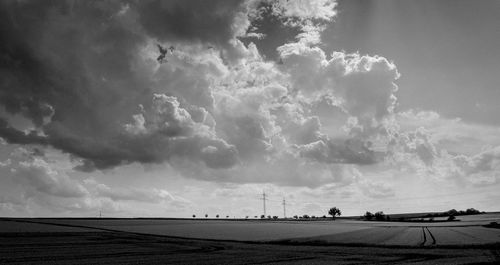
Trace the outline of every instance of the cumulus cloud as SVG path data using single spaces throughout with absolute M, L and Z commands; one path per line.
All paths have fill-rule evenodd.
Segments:
M 317 19 L 324 20 L 330 20 L 336 16 L 337 12 L 335 8 L 337 4 L 336 1 L 326 0 L 320 0 L 308 1 L 302 0 L 292 1 L 280 0 L 273 3 L 274 12 L 279 15 L 287 17 L 297 18 L 303 20 Z
M 376 182 L 368 180 L 363 180 L 360 185 L 361 189 L 366 196 L 373 198 L 381 198 L 394 197 L 395 193 L 394 189 L 390 184 L 381 182 Z
M 3 176 L 0 180 L 1 185 L 7 185 L 8 189 L 2 189 L 2 196 L 0 196 L 0 203 L 5 211 L 11 212 L 15 215 L 38 214 L 38 209 L 47 214 L 47 210 L 58 215 L 66 213 L 71 214 L 77 213 L 82 214 L 90 213 L 94 214 L 100 210 L 105 211 L 109 214 L 123 212 L 123 202 L 132 203 L 143 203 L 151 205 L 161 205 L 167 209 L 183 209 L 191 205 L 190 201 L 161 188 L 141 188 L 103 184 L 92 178 L 81 180 L 65 173 L 64 169 L 44 157 L 39 156 L 30 150 L 23 148 L 17 148 L 11 154 L 9 159 L 0 163 L 0 171 Z
M 33 192 L 45 193 L 46 194 L 58 197 L 77 198 L 85 196 L 87 193 L 86 189 L 79 183 L 71 179 L 66 175 L 53 170 L 47 162 L 40 158 L 36 157 L 30 160 L 19 162 L 17 166 L 11 167 L 11 171 L 16 180 L 22 183 Z
M 49 6 L 38 2 L 15 3 L 11 2 L 3 3 L 4 41 L 1 48 L 3 81 L 1 85 L 0 100 L 7 111 L 13 114 L 20 113 L 33 121 L 38 130 L 27 133 L 16 130 L 2 119 L 0 131 L 3 138 L 12 143 L 50 145 L 81 158 L 84 163 L 76 168 L 87 172 L 94 169 L 104 169 L 131 162 L 161 162 L 169 159 L 174 153 L 188 144 L 192 150 L 183 155 L 188 156 L 193 152 L 195 157 L 203 159 L 202 149 L 209 145 L 217 149 L 215 156 L 227 157 L 230 161 L 220 161 L 216 158 L 205 159 L 209 166 L 230 166 L 236 160 L 230 156 L 235 153 L 228 144 L 212 135 L 206 144 L 203 136 L 193 136 L 196 123 L 190 118 L 203 123 L 207 115 L 205 108 L 211 109 L 211 97 L 208 90 L 210 73 L 203 74 L 209 61 L 200 61 L 194 69 L 183 67 L 182 57 L 176 66 L 157 68 L 156 62 L 147 56 L 155 39 L 166 37 L 143 20 L 162 11 L 168 14 L 187 12 L 192 4 L 150 2 L 136 5 L 116 2 L 97 4 L 78 2 L 59 2 Z M 143 120 L 149 122 L 164 123 L 162 128 L 157 128 L 148 141 L 140 137 L 130 137 L 141 133 L 141 113 L 136 113 L 139 104 L 147 109 L 156 108 L 158 121 Z M 164 31 L 179 41 L 213 36 L 207 28 L 203 37 L 192 31 L 195 25 L 205 26 L 204 19 L 194 12 L 190 19 L 185 16 L 186 30 L 181 32 Z M 211 19 L 229 25 L 227 31 L 231 31 L 233 17 L 227 13 L 227 22 L 216 15 Z M 153 95 L 154 91 L 171 94 L 160 104 L 160 98 Z M 228 41 L 236 35 L 228 33 L 219 37 Z M 32 18 L 37 18 L 47 23 L 33 23 Z M 191 135 L 194 142 L 182 138 Z M 200 85 L 195 85 L 187 80 L 193 80 Z M 202 5 L 198 5 L 200 11 L 205 10 Z M 124 123 L 127 134 L 122 133 Z M 177 98 L 186 106 L 182 108 Z M 208 11 L 204 16 L 212 16 Z M 163 74 L 171 72 L 170 77 Z M 151 145 L 160 146 L 159 150 Z M 151 8 L 158 4 L 158 9 Z M 229 11 L 233 6 L 226 6 Z M 198 76 L 198 81 L 191 77 Z M 222 2 L 217 8 L 224 6 Z M 205 95 L 201 97 L 192 94 Z
M 317 45 L 322 25 L 331 22 L 336 14 L 336 1 L 217 1 L 209 4 L 204 1 L 177 1 L 111 2 L 99 4 L 79 2 L 62 2 L 46 5 L 37 2 L 3 3 L 3 38 L 9 40 L 1 45 L 2 72 L 6 77 L 1 86 L 0 101 L 9 113 L 22 115 L 33 121 L 34 131 L 19 131 L 4 120 L 0 123 L 0 135 L 11 143 L 48 145 L 70 154 L 79 164 L 74 169 L 87 172 L 133 163 L 170 163 L 181 172 L 203 171 L 195 174 L 197 178 L 222 180 L 234 178 L 236 182 L 268 181 L 296 185 L 313 178 L 312 185 L 336 180 L 331 164 L 351 164 L 366 165 L 378 162 L 383 153 L 371 149 L 373 143 L 381 132 L 384 120 L 393 114 L 397 87 L 393 82 L 400 76 L 394 64 L 383 57 L 337 52 L 327 56 Z M 285 26 L 301 28 L 295 40 L 277 47 L 284 64 L 265 60 L 255 43 L 244 44 L 238 38 L 248 34 L 253 21 L 266 14 L 257 12 L 259 6 L 271 6 L 270 16 L 279 17 Z M 158 44 L 169 48 L 164 63 L 157 62 Z M 314 167 L 319 168 L 314 174 L 304 172 Z M 33 24 L 33 17 L 46 22 Z M 260 178 L 250 177 L 258 171 Z M 332 119 L 331 111 L 335 111 L 336 119 Z M 251 31 L 258 35 L 258 28 Z
M 242 183 L 251 182 L 269 182 L 295 186 L 299 185 L 314 186 L 341 181 L 346 173 L 343 167 L 352 165 L 361 167 L 392 163 L 412 167 L 423 172 L 441 172 L 451 164 L 465 174 L 495 169 L 495 155 L 484 152 L 475 156 L 471 151 L 463 164 L 454 152 L 444 152 L 445 132 L 438 126 L 444 118 L 433 112 L 396 112 L 399 71 L 394 63 L 381 55 L 366 55 L 338 51 L 327 55 L 321 47 L 321 32 L 327 23 L 333 23 L 337 13 L 335 1 L 319 0 L 315 1 L 156 1 L 91 3 L 87 2 L 61 2 L 46 4 L 39 2 L 5 2 L 1 4 L 1 38 L 7 41 L 0 43 L 0 69 L 3 79 L 0 84 L 0 103 L 9 115 L 21 115 L 32 122 L 33 128 L 22 130 L 14 126 L 4 117 L 0 117 L 0 137 L 12 144 L 45 146 L 60 150 L 70 155 L 75 169 L 86 172 L 109 169 L 131 163 L 167 163 L 186 176 L 207 180 Z M 296 34 L 273 47 L 279 53 L 280 61 L 271 61 L 261 54 L 262 47 L 241 40 L 250 36 L 270 39 L 252 22 L 265 20 L 264 16 L 272 17 L 284 27 L 297 29 Z M 158 62 L 158 45 L 167 49 L 164 62 Z M 19 164 L 19 166 L 43 171 L 43 164 L 36 164 Z M 42 181 L 38 191 L 58 193 L 44 186 Z M 447 120 L 458 128 L 460 120 Z M 65 185 L 66 181 L 54 182 L 53 186 Z M 50 181 L 53 172 L 48 171 L 46 181 Z
M 365 164 L 372 164 L 376 162 L 377 158 L 375 152 L 371 150 L 362 142 L 354 140 L 348 140 L 338 143 L 333 140 L 321 140 L 303 145 L 298 147 L 302 156 L 313 159 L 317 161 L 328 163 L 349 163 L 362 165 Z

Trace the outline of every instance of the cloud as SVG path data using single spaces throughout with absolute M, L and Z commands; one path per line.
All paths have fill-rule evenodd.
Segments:
M 44 137 L 39 135 L 36 131 L 32 130 L 27 133 L 19 130 L 9 125 L 5 119 L 0 118 L 0 134 L 5 141 L 6 139 L 9 143 L 22 144 L 46 144 L 48 140 Z
M 308 182 L 300 173 L 320 164 L 313 185 L 334 180 L 329 164 L 354 164 L 363 165 L 377 163 L 379 154 L 371 149 L 371 143 L 378 133 L 383 120 L 394 112 L 396 87 L 393 83 L 399 75 L 394 64 L 379 56 L 364 56 L 339 52 L 328 56 L 316 45 L 315 32 L 321 31 L 321 25 L 334 19 L 336 3 L 331 1 L 273 2 L 273 16 L 287 17 L 286 26 L 298 20 L 302 31 L 296 40 L 277 48 L 285 64 L 279 65 L 263 58 L 255 44 L 244 45 L 236 38 L 247 33 L 257 2 L 171 2 L 146 1 L 134 3 L 109 2 L 101 4 L 60 2 L 53 5 L 38 5 L 34 3 L 23 3 L 16 6 L 6 3 L 3 34 L 10 41 L 2 45 L 4 71 L 9 82 L 2 84 L 0 98 L 9 113 L 23 115 L 33 121 L 36 130 L 27 134 L 17 130 L 4 121 L 1 125 L 0 135 L 11 143 L 48 145 L 72 155 L 79 164 L 74 169 L 87 172 L 97 169 L 107 169 L 130 163 L 170 163 L 181 172 L 197 171 L 184 168 L 194 164 L 211 173 L 201 173 L 199 179 L 234 179 L 241 181 L 265 181 L 295 184 Z M 167 63 L 157 63 L 157 44 L 174 46 L 167 53 Z M 327 118 L 333 109 L 340 118 L 336 120 Z M 35 17 L 48 22 L 33 24 L 30 17 Z M 329 121 L 325 133 L 321 118 Z M 22 35 L 13 28 L 28 28 Z M 327 134 L 334 130 L 339 134 L 332 137 Z M 260 178 L 249 177 L 259 171 Z M 319 104 L 326 104 L 323 111 L 318 108 Z
M 11 167 L 11 171 L 16 180 L 25 183 L 26 187 L 34 192 L 42 193 L 58 197 L 71 198 L 79 198 L 85 196 L 87 193 L 86 189 L 79 183 L 71 179 L 66 175 L 53 170 L 51 168 L 47 162 L 40 158 L 36 157 L 29 161 L 22 161 L 15 167 Z
M 337 5 L 336 1 L 326 0 L 320 0 L 308 1 L 302 0 L 292 1 L 281 0 L 273 2 L 273 8 L 275 13 L 282 16 L 296 18 L 304 20 L 306 19 L 310 20 L 313 19 L 326 20 L 330 20 L 336 16 L 337 12 L 335 8 Z
M 0 171 L 3 177 L 0 181 L 3 185 L 7 185 L 9 189 L 2 189 L 2 195 L 0 201 L 4 210 L 19 215 L 33 214 L 38 215 L 39 211 L 45 214 L 49 212 L 57 215 L 66 214 L 94 214 L 100 210 L 104 211 L 108 214 L 118 214 L 124 211 L 124 202 L 133 204 L 142 203 L 153 207 L 160 205 L 166 209 L 183 209 L 190 206 L 191 202 L 162 188 L 153 187 L 149 188 L 144 188 L 104 184 L 93 178 L 81 180 L 65 173 L 66 169 L 59 164 L 52 162 L 47 158 L 39 156 L 24 148 L 17 148 L 11 154 L 9 159 L 0 163 Z M 129 213 L 133 213 L 134 209 L 128 209 Z
M 94 178 L 84 179 L 83 184 L 94 197 L 109 199 L 114 202 L 125 201 L 130 201 L 146 203 L 159 204 L 176 208 L 184 208 L 190 206 L 191 202 L 188 200 L 179 196 L 172 195 L 171 193 L 164 189 L 151 188 L 151 189 L 144 188 L 124 187 L 111 187 L 108 185 L 102 183 L 98 183 Z
M 394 63 L 383 56 L 340 52 L 326 53 L 322 50 L 320 34 L 325 24 L 333 22 L 337 13 L 335 1 L 218 1 L 208 3 L 204 1 L 155 1 L 90 3 L 84 2 L 58 2 L 50 5 L 37 2 L 2 2 L 2 39 L 7 40 L 0 45 L 1 73 L 5 77 L 0 86 L 0 103 L 10 116 L 21 115 L 31 120 L 34 126 L 23 131 L 4 118 L 0 116 L 0 137 L 12 144 L 52 147 L 71 155 L 75 169 L 86 172 L 110 169 L 127 164 L 167 163 L 186 176 L 206 180 L 239 183 L 276 183 L 294 186 L 315 186 L 342 181 L 347 166 L 367 167 L 392 163 L 422 172 L 441 172 L 451 163 L 464 172 L 474 175 L 472 168 L 481 168 L 468 162 L 469 170 L 458 164 L 458 152 L 443 152 L 446 142 L 461 139 L 474 130 L 453 119 L 446 119 L 433 112 L 396 112 L 399 71 Z M 260 36 L 259 28 L 252 28 L 254 20 L 266 21 L 262 16 L 272 16 L 285 27 L 298 29 L 297 35 L 285 40 L 276 47 L 283 63 L 271 61 L 262 55 L 257 45 L 239 40 L 250 33 Z M 438 125 L 443 121 L 464 133 L 445 140 L 446 130 Z M 158 44 L 169 48 L 164 63 L 157 62 Z M 467 152 L 468 161 L 478 152 Z M 271 8 L 271 13 L 262 12 L 262 7 Z
M 390 184 L 381 182 L 376 182 L 369 180 L 363 180 L 360 184 L 361 189 L 366 196 L 373 198 L 381 198 L 394 197 L 395 193 L 394 189 Z
M 350 115 L 356 117 L 365 127 L 378 122 L 388 115 L 393 113 L 397 99 L 395 95 L 398 89 L 394 82 L 398 79 L 400 75 L 395 65 L 384 57 L 353 54 L 348 54 L 341 52 L 334 52 L 329 60 L 319 47 L 311 47 L 298 42 L 286 44 L 278 48 L 288 67 L 284 70 L 288 71 L 292 77 L 293 87 L 309 98 L 316 99 L 326 95 L 337 98 L 340 106 Z
M 206 159 L 208 166 L 225 167 L 235 163 L 222 160 L 236 154 L 234 148 L 214 136 L 195 136 L 189 132 L 199 125 L 191 119 L 203 122 L 208 114 L 206 110 L 212 108 L 212 99 L 208 89 L 210 76 L 221 74 L 215 71 L 209 55 L 199 63 L 191 64 L 192 68 L 181 67 L 186 64 L 180 59 L 173 67 L 158 67 L 154 60 L 147 56 L 157 46 L 150 43 L 157 37 L 149 34 L 162 34 L 142 20 L 164 13 L 169 15 L 189 12 L 191 4 L 199 10 L 185 17 L 186 30 L 179 32 L 171 32 L 173 38 L 179 41 L 204 33 L 199 39 L 203 41 L 211 36 L 212 32 L 220 32 L 220 28 L 193 31 L 193 24 L 207 25 L 201 15 L 216 21 L 221 20 L 219 16 L 205 10 L 207 5 L 203 3 L 163 3 L 150 1 L 138 4 L 124 4 L 113 2 L 100 4 L 59 2 L 51 6 L 31 2 L 15 4 L 3 2 L 3 37 L 7 40 L 1 47 L 4 81 L 1 85 L 0 100 L 10 114 L 20 113 L 32 120 L 39 133 L 18 131 L 3 120 L 0 125 L 0 135 L 11 143 L 50 145 L 82 159 L 83 164 L 75 168 L 86 171 L 109 168 L 134 161 L 159 163 L 169 159 L 177 151 L 189 145 L 195 159 Z M 154 91 L 177 95 L 168 97 L 161 105 L 165 108 L 160 115 L 168 125 L 149 134 L 153 139 L 129 136 L 139 134 L 142 114 L 137 112 L 138 105 L 148 109 L 160 106 L 158 97 L 154 98 Z M 217 149 L 213 158 L 207 158 L 200 151 L 209 145 Z M 228 14 L 222 21 L 230 32 L 234 14 Z M 235 36 L 228 33 L 218 38 L 229 40 Z M 123 133 L 123 124 L 127 125 L 129 135 Z M 182 138 L 187 134 L 192 136 L 193 142 Z M 47 23 L 33 23 L 32 18 L 36 18 Z M 227 3 L 226 10 L 232 10 L 233 2 Z M 214 7 L 219 9 L 224 7 L 224 1 Z M 141 148 L 142 144 L 148 144 L 149 151 Z M 172 71 L 171 77 L 163 75 Z M 161 146 L 159 150 L 152 145 Z M 19 29 L 25 29 L 21 35 Z M 200 85 L 193 85 L 193 81 Z
M 331 140 L 320 140 L 304 145 L 298 146 L 301 156 L 316 160 L 317 161 L 328 163 L 343 163 L 363 165 L 364 164 L 372 164 L 378 161 L 375 152 L 366 147 L 363 142 L 354 140 L 339 141 Z

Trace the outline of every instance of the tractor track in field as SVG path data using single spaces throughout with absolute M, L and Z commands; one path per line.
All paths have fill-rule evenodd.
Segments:
M 425 226 L 425 228 L 431 237 L 432 239 L 432 245 L 436 245 L 436 240 L 434 236 L 430 231 L 427 226 L 426 228 Z
M 420 243 L 420 246 L 425 246 L 427 243 L 427 246 L 432 245 L 430 246 L 435 246 L 436 244 L 436 240 L 434 236 L 427 227 L 422 227 L 423 241 L 424 242 Z M 431 238 L 428 240 L 426 233 L 426 229 L 427 231 Z M 431 240 L 432 240 L 432 243 L 429 243 L 427 242 Z

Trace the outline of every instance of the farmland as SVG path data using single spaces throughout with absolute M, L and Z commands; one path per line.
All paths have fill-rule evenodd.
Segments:
M 280 262 L 300 264 L 304 262 L 316 264 L 330 263 L 334 260 L 340 263 L 370 264 L 387 262 L 432 264 L 441 263 L 465 264 L 475 262 L 494 263 L 499 261 L 500 229 L 489 228 L 482 226 L 500 219 L 500 214 L 487 214 L 476 216 L 464 216 L 463 220 L 455 222 L 420 223 L 416 222 L 369 222 L 352 220 L 320 221 L 222 220 L 166 219 L 0 219 L 0 264 L 38 263 L 42 260 L 52 260 L 54 264 L 117 263 L 150 264 L 163 263 L 167 260 L 185 264 L 208 263 L 267 263 Z

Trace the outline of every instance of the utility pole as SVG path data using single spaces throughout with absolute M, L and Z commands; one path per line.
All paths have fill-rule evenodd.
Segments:
M 263 192 L 262 196 L 263 195 L 262 201 L 263 199 L 263 206 L 264 216 L 266 216 L 266 195 L 264 191 Z
M 286 202 L 284 197 L 283 200 L 282 204 L 283 204 L 284 218 L 286 218 Z

